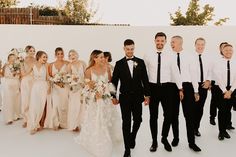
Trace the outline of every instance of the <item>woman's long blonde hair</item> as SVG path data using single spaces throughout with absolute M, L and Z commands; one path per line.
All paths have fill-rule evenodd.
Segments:
M 98 55 L 99 55 L 103 53 L 101 50 L 93 50 L 91 54 L 90 55 L 89 65 L 88 65 L 87 69 L 88 69 L 94 65 L 95 63 L 94 59 L 98 57 Z

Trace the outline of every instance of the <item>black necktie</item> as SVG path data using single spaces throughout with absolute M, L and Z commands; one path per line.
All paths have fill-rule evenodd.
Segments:
M 178 52 L 177 54 L 177 63 L 179 70 L 179 72 L 181 72 L 180 65 L 180 56 Z
M 199 58 L 200 68 L 200 81 L 203 82 L 204 78 L 203 80 L 204 76 L 203 71 L 203 67 L 202 63 L 201 54 L 199 54 Z
M 226 87 L 229 91 L 230 87 L 230 61 L 228 59 L 227 64 L 227 87 Z
M 161 64 L 161 52 L 158 53 L 158 58 L 157 71 L 157 84 L 158 84 L 162 83 L 160 82 L 160 78 Z

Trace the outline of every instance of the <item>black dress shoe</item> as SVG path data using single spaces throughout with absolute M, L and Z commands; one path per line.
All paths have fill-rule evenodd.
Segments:
M 149 150 L 151 151 L 149 152 L 156 152 L 158 145 L 156 144 L 152 144 Z
M 131 157 L 130 153 L 131 152 L 126 150 L 124 153 L 124 156 L 122 157 Z
M 235 127 L 231 126 L 229 126 L 225 129 L 230 130 L 235 130 Z
M 195 144 L 189 144 L 189 148 L 196 152 L 200 152 L 202 150 Z
M 226 132 L 226 131 L 222 133 L 223 136 L 228 139 L 231 138 L 229 134 Z
M 215 120 L 214 119 L 210 119 L 210 124 L 212 125 L 216 125 Z
M 224 136 L 223 133 L 220 132 L 218 136 L 218 138 L 220 141 L 224 140 Z
M 178 138 L 174 138 L 171 144 L 174 148 L 175 147 L 178 146 L 179 140 Z
M 195 131 L 194 132 L 195 136 L 196 136 L 200 137 L 201 135 L 201 133 L 197 130 Z
M 135 148 L 136 143 L 134 138 L 132 138 L 130 142 L 130 148 L 133 149 Z
M 172 150 L 171 146 L 168 141 L 167 139 L 162 138 L 161 142 L 162 142 L 166 151 L 171 152 Z

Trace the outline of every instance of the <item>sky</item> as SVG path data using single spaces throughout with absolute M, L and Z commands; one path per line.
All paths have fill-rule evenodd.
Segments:
M 167 26 L 171 24 L 169 13 L 173 13 L 181 6 L 181 10 L 185 12 L 189 4 L 190 0 L 91 0 L 91 8 L 98 10 L 96 15 L 93 19 L 94 23 L 98 21 L 101 23 L 114 24 L 130 24 L 134 26 Z M 236 14 L 235 9 L 234 0 L 200 0 L 200 5 L 203 6 L 206 4 L 210 4 L 211 6 L 215 7 L 214 15 L 214 21 L 218 21 L 219 18 L 229 17 L 230 19 L 223 25 L 236 25 Z M 58 6 L 59 2 L 63 4 L 67 0 L 20 0 L 19 6 L 26 6 L 31 3 L 44 5 Z

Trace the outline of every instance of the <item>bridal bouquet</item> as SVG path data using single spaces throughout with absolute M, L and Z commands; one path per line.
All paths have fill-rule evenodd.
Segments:
M 91 101 L 96 101 L 100 99 L 107 100 L 112 98 L 111 93 L 115 93 L 115 88 L 112 83 L 108 83 L 102 80 L 94 81 L 88 80 L 90 79 L 85 79 L 85 86 L 82 91 L 82 95 L 84 98 L 86 102 Z
M 83 85 L 83 80 L 81 78 L 80 79 L 78 75 L 72 74 L 67 74 L 66 77 L 66 82 L 69 86 L 71 91 L 76 92 L 81 89 L 82 89 Z
M 59 87 L 64 88 L 66 83 L 67 83 L 67 75 L 64 73 L 59 72 L 57 73 L 52 77 L 51 76 L 50 81 L 54 83 L 59 86 Z

